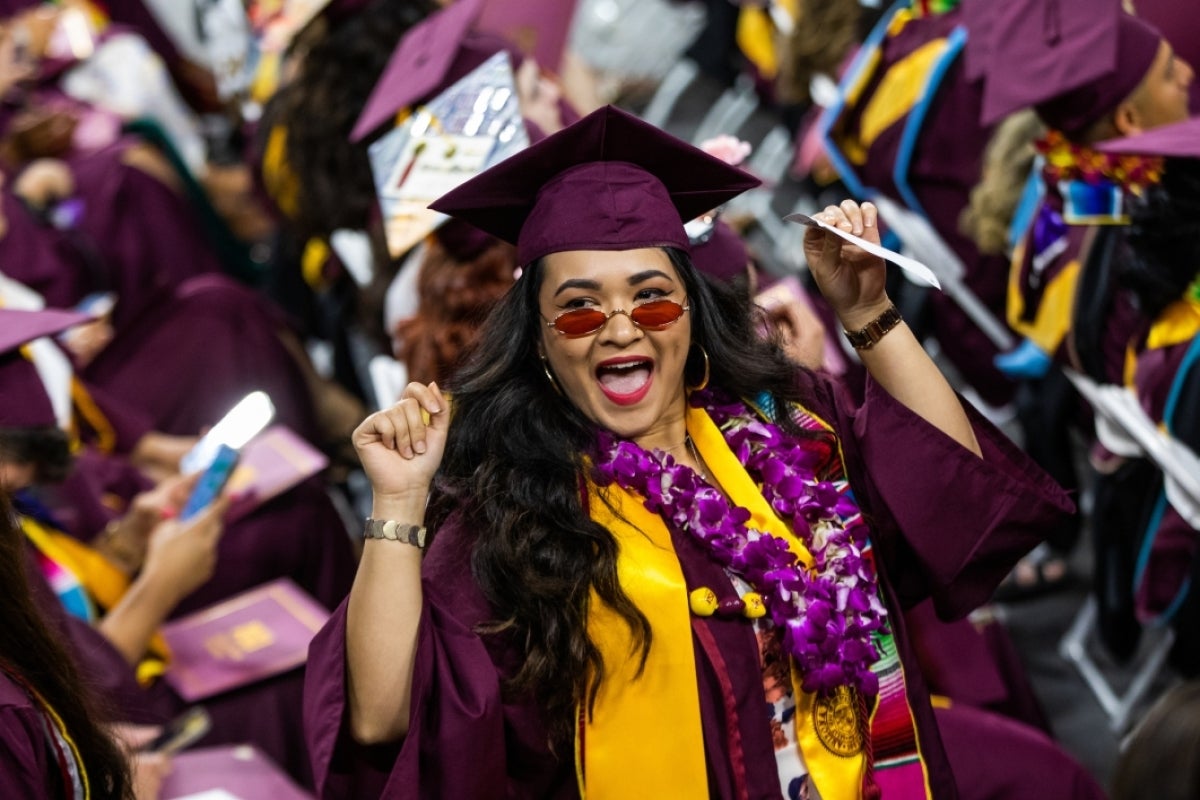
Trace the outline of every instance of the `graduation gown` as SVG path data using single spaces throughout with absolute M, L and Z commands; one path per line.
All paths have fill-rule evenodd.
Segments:
M 941 617 L 960 618 L 985 601 L 1012 565 L 1071 510 L 1071 500 L 997 431 L 968 408 L 984 457 L 978 458 L 902 406 L 869 380 L 864 405 L 857 410 L 838 404 L 832 385 L 804 372 L 810 410 L 830 423 L 839 436 L 853 492 L 871 526 L 881 591 L 888 607 L 931 787 L 937 799 L 959 796 L 899 610 L 928 597 Z M 514 672 L 522 653 L 501 637 L 476 635 L 474 626 L 493 617 L 470 573 L 469 558 L 476 531 L 452 517 L 440 530 L 423 563 L 424 600 L 418 636 L 409 733 L 400 744 L 370 748 L 357 747 L 347 732 L 345 659 L 346 605 L 341 607 L 311 645 L 305 692 L 305 723 L 318 791 L 325 797 L 374 797 L 573 798 L 579 796 L 572 755 L 557 758 L 546 749 L 546 728 L 537 708 L 523 699 L 500 697 L 501 680 Z M 743 619 L 703 618 L 727 669 L 717 671 L 697 642 L 696 668 L 711 796 L 733 798 L 731 740 L 740 748 L 750 798 L 781 797 L 771 732 L 763 707 L 762 669 L 752 626 Z M 687 586 L 720 586 L 729 578 L 693 538 L 672 538 Z M 736 682 L 725 690 L 738 700 L 736 730 L 729 730 L 719 672 Z
M 84 202 L 83 214 L 75 231 L 70 232 L 102 267 L 106 285 L 93 290 L 114 291 L 119 299 L 112 318 L 118 331 L 152 310 L 173 289 L 186 280 L 200 275 L 224 273 L 225 268 L 200 221 L 200 213 L 191 201 L 143 170 L 123 163 L 123 152 L 133 140 L 127 138 L 105 149 L 71 158 L 69 162 L 75 179 L 76 195 Z
M 214 424 L 247 393 L 260 389 L 269 395 L 276 409 L 275 422 L 286 425 L 309 442 L 322 442 L 309 386 L 297 356 L 288 351 L 280 335 L 288 328 L 282 313 L 266 298 L 223 275 L 206 275 L 189 279 L 163 293 L 134 320 L 119 328 L 112 342 L 81 370 L 82 377 L 111 397 L 145 413 L 157 431 L 179 435 L 194 435 Z
M 1190 654 L 1186 664 L 1175 664 L 1190 677 L 1200 672 L 1200 645 L 1192 644 L 1194 624 L 1200 616 L 1200 598 L 1196 597 L 1195 580 L 1200 574 L 1197 532 L 1168 501 L 1160 474 L 1153 481 L 1152 491 L 1144 497 L 1129 497 L 1125 502 L 1142 504 L 1143 517 L 1134 576 L 1135 603 L 1139 616 L 1146 622 L 1171 622 L 1182 634 L 1177 653 L 1186 646 Z M 1200 349 L 1200 298 L 1185 297 L 1170 305 L 1132 341 L 1127 375 L 1146 414 L 1174 439 L 1200 453 L 1200 424 L 1196 423 L 1200 405 L 1200 369 L 1196 366 Z
M 49 800 L 65 797 L 62 774 L 57 762 L 57 754 L 49 743 L 45 729 L 45 714 L 16 683 L 0 669 L 0 798 L 45 798 Z
M 979 123 L 982 101 L 980 84 L 967 80 L 959 39 L 964 34 L 962 14 L 956 9 L 942 14 L 910 19 L 900 27 L 884 21 L 889 30 L 879 43 L 877 57 L 860 93 L 846 103 L 829 133 L 829 142 L 844 159 L 838 171 L 852 170 L 851 190 L 868 198 L 876 191 L 923 215 L 964 265 L 963 282 L 997 318 L 1004 318 L 1006 258 L 982 253 L 974 241 L 959 230 L 959 218 L 981 176 L 984 152 L 995 127 Z M 937 291 L 928 294 L 933 332 L 947 357 L 989 404 L 1001 405 L 1010 399 L 1015 386 L 991 364 L 998 349 L 950 297 Z M 928 57 L 938 47 L 940 55 Z
M 70 308 L 92 292 L 114 292 L 119 299 L 112 318 L 118 331 L 160 301 L 164 295 L 188 278 L 210 273 L 222 273 L 224 268 L 188 200 L 151 175 L 121 161 L 129 140 L 124 140 L 101 150 L 69 157 L 68 162 L 82 210 L 73 228 L 57 229 L 33 216 L 8 190 L 4 192 L 4 212 L 9 228 L 0 241 L 5 273 L 41 294 L 51 306 Z

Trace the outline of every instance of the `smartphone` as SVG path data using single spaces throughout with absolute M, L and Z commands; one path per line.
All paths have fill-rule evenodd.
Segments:
M 180 520 L 187 521 L 202 511 L 217 499 L 233 473 L 239 459 L 239 451 L 227 445 L 218 445 L 217 452 L 213 460 L 200 476 L 179 515 Z
M 201 439 L 181 460 L 180 467 L 182 474 L 189 475 L 204 470 L 212 463 L 221 445 L 238 450 L 266 427 L 275 414 L 274 406 L 265 392 L 255 391 L 245 396 L 215 425 Z
M 143 752 L 159 753 L 170 755 L 180 751 L 200 740 L 211 728 L 211 719 L 207 711 L 202 706 L 193 706 L 168 722 L 163 728 L 161 733 L 141 748 Z

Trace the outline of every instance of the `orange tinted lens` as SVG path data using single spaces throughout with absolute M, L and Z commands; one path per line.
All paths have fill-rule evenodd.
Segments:
M 604 313 L 596 309 L 589 309 L 583 308 L 565 312 L 557 317 L 554 321 L 554 329 L 567 336 L 582 336 L 596 331 L 603 326 L 607 318 Z
M 682 306 L 672 300 L 660 300 L 643 304 L 636 307 L 630 312 L 630 316 L 637 325 L 646 329 L 660 329 L 678 320 L 682 315 L 684 311 Z

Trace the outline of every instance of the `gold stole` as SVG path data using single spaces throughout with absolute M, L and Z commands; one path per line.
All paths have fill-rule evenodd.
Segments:
M 1032 242 L 1023 242 L 1015 248 L 1011 263 L 1007 291 L 1007 305 L 1006 316 L 1010 327 L 1031 341 L 1048 354 L 1054 354 L 1060 346 L 1070 327 L 1081 265 L 1078 259 L 1071 259 L 1049 282 L 1044 290 L 1032 321 L 1024 320 L 1025 306 L 1021 280 L 1021 270 L 1026 248 Z
M 661 518 L 645 509 L 641 498 L 615 485 L 602 489 L 589 485 L 590 517 L 611 532 L 619 545 L 618 576 L 624 591 L 650 622 L 654 639 L 642 674 L 637 676 L 638 662 L 626 624 L 593 594 L 588 611 L 588 632 L 603 656 L 606 672 L 597 697 L 594 716 L 584 719 L 581 744 L 577 740 L 577 763 L 581 794 L 591 800 L 628 797 L 631 785 L 644 797 L 708 797 L 707 775 L 687 587 L 667 529 Z M 719 429 L 703 409 L 688 407 L 686 427 L 703 459 L 733 503 L 752 512 L 749 526 L 785 540 L 803 564 L 811 565 L 812 559 L 803 544 L 777 516 L 723 438 Z M 847 757 L 832 754 L 819 742 L 813 724 L 814 696 L 800 690 L 798 671 L 793 669 L 797 738 L 804 761 L 826 800 L 858 799 L 865 764 L 862 753 Z
M 75 576 L 94 603 L 104 610 L 110 609 L 118 603 L 129 588 L 130 579 L 96 550 L 66 534 L 43 525 L 30 517 L 22 515 L 19 520 L 24 533 L 39 552 Z M 169 650 L 161 634 L 156 632 L 149 643 L 149 652 L 135 668 L 139 684 L 147 685 L 164 672 L 169 655 Z
M 1200 331 L 1200 301 L 1186 296 L 1166 307 L 1155 320 L 1146 337 L 1145 350 L 1151 350 L 1169 347 L 1191 341 Z M 1138 354 L 1132 341 L 1127 348 L 1124 375 L 1125 385 L 1133 386 Z

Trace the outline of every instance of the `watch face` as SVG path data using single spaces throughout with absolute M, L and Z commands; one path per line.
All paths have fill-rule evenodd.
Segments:
M 900 313 L 897 307 L 893 305 L 859 331 L 845 331 L 845 335 L 855 349 L 869 349 L 902 320 Z

